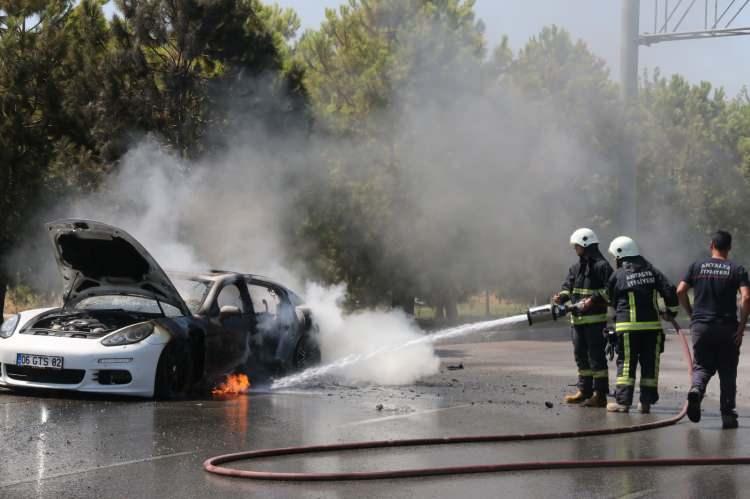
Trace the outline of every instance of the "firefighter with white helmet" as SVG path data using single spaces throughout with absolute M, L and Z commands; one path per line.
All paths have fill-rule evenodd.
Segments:
M 673 319 L 678 309 L 678 302 L 675 288 L 662 273 L 642 257 L 639 247 L 633 239 L 621 235 L 610 242 L 609 253 L 616 258 L 616 269 L 608 281 L 607 292 L 611 305 L 615 310 L 615 329 L 617 337 L 617 358 L 616 401 L 607 405 L 608 412 L 628 412 L 632 403 L 637 367 L 640 363 L 640 411 L 649 414 L 651 405 L 658 401 L 658 382 L 660 355 L 663 351 L 664 339 L 657 300 L 658 294 L 662 297 L 667 308 L 665 319 Z
M 606 407 L 609 387 L 607 361 L 605 351 L 606 342 L 602 334 L 607 320 L 607 308 L 606 285 L 613 270 L 598 248 L 599 240 L 593 229 L 582 228 L 574 231 L 569 240 L 580 260 L 570 267 L 560 292 L 553 297 L 553 302 L 560 304 L 568 302 L 577 304 L 575 311 L 571 315 L 571 334 L 574 347 L 574 355 L 578 370 L 577 393 L 565 397 L 566 403 L 577 404 L 588 407 Z

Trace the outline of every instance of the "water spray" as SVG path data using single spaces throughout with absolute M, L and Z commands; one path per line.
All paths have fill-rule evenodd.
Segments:
M 526 313 L 493 320 L 484 321 L 448 328 L 419 338 L 413 339 L 398 345 L 387 345 L 369 352 L 348 355 L 333 362 L 306 370 L 274 381 L 271 386 L 271 390 L 285 389 L 304 384 L 316 379 L 341 372 L 345 368 L 381 355 L 398 352 L 408 348 L 427 343 L 432 344 L 442 341 L 463 337 L 483 332 L 509 329 L 527 322 L 529 326 L 546 322 L 555 321 L 569 314 L 576 315 L 580 314 L 582 310 L 582 302 L 570 304 L 550 304 L 529 308 Z
M 472 323 L 445 329 L 396 345 L 388 345 L 366 353 L 349 355 L 328 364 L 308 369 L 298 373 L 275 380 L 271 386 L 272 390 L 284 389 L 304 384 L 327 375 L 339 373 L 344 369 L 357 363 L 366 361 L 381 355 L 398 352 L 418 345 L 431 344 L 483 332 L 508 329 L 528 321 L 528 313 L 504 318 Z

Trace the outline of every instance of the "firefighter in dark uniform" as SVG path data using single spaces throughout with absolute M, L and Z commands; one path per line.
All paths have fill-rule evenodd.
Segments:
M 580 228 L 571 235 L 570 242 L 579 257 L 579 261 L 571 267 L 560 292 L 553 297 L 553 302 L 559 304 L 570 302 L 578 306 L 571 314 L 571 334 L 574 347 L 574 356 L 578 371 L 577 393 L 565 397 L 566 403 L 577 404 L 588 407 L 606 407 L 609 387 L 607 361 L 605 351 L 606 342 L 602 333 L 607 321 L 607 302 L 605 287 L 613 269 L 600 252 L 598 246 L 599 241 L 596 235 L 590 228 Z
M 688 416 L 691 421 L 698 422 L 701 416 L 701 402 L 710 379 L 718 371 L 720 383 L 720 406 L 723 429 L 738 428 L 737 416 L 735 409 L 737 366 L 746 322 L 750 313 L 750 284 L 747 271 L 743 267 L 728 259 L 733 237 L 726 231 L 717 231 L 712 237 L 710 258 L 693 262 L 677 289 L 680 302 L 690 316 L 694 359 L 692 386 L 688 393 Z M 737 295 L 739 290 L 741 297 L 741 305 L 739 322 L 737 316 Z M 694 303 L 692 307 L 687 291 L 692 287 L 694 291 Z
M 661 314 L 668 320 L 674 319 L 678 311 L 678 301 L 675 288 L 662 273 L 641 256 L 638 246 L 630 237 L 620 236 L 612 241 L 608 251 L 615 257 L 617 268 L 608 283 L 607 290 L 611 305 L 615 310 L 615 329 L 617 337 L 617 372 L 615 401 L 607 405 L 608 412 L 628 412 L 633 400 L 637 368 L 640 363 L 640 413 L 649 413 L 651 405 L 658 401 L 658 381 L 660 360 L 665 338 L 660 319 Z M 658 296 L 663 298 L 666 308 L 665 312 L 659 313 Z

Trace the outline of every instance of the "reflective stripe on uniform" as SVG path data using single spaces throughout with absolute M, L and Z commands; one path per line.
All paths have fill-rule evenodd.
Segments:
M 597 315 L 579 316 L 571 315 L 571 324 L 576 325 L 583 325 L 603 322 L 606 323 L 608 318 L 606 314 L 595 314 Z
M 634 386 L 635 382 L 635 377 L 631 376 L 630 367 L 630 359 L 631 355 L 630 346 L 630 335 L 626 333 L 622 335 L 623 345 L 623 366 L 621 376 L 618 376 L 616 380 L 616 385 L 621 385 Z
M 661 322 L 657 321 L 650 322 L 616 322 L 615 329 L 617 332 L 628 331 L 657 330 L 662 330 Z
M 630 322 L 633 323 L 637 321 L 636 316 L 636 308 L 635 297 L 634 292 L 628 292 Z
M 608 378 L 608 370 L 604 369 L 606 370 L 596 370 L 592 371 L 592 374 L 593 378 L 597 379 Z
M 592 377 L 594 372 L 595 371 L 589 370 L 579 369 L 578 372 L 578 376 L 581 377 Z
M 657 386 L 657 379 L 655 378 L 642 378 L 640 381 L 640 386 L 643 387 L 652 387 L 656 388 Z

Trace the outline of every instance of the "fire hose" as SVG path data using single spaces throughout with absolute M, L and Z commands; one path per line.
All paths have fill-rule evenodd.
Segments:
M 465 444 L 548 440 L 622 434 L 656 429 L 674 425 L 684 418 L 687 412 L 687 401 L 677 414 L 669 418 L 641 424 L 611 428 L 558 432 L 428 438 L 356 442 L 267 449 L 226 454 L 207 459 L 203 464 L 205 471 L 219 475 L 259 480 L 288 481 L 335 481 L 381 479 L 534 470 L 634 467 L 737 465 L 750 464 L 750 457 L 699 457 L 647 458 L 620 460 L 578 460 L 542 461 L 392 470 L 353 472 L 312 473 L 257 471 L 221 466 L 227 463 L 273 457 L 401 447 L 417 447 Z M 681 340 L 684 358 L 688 368 L 688 374 L 692 375 L 692 358 L 686 337 L 676 322 L 670 320 Z

